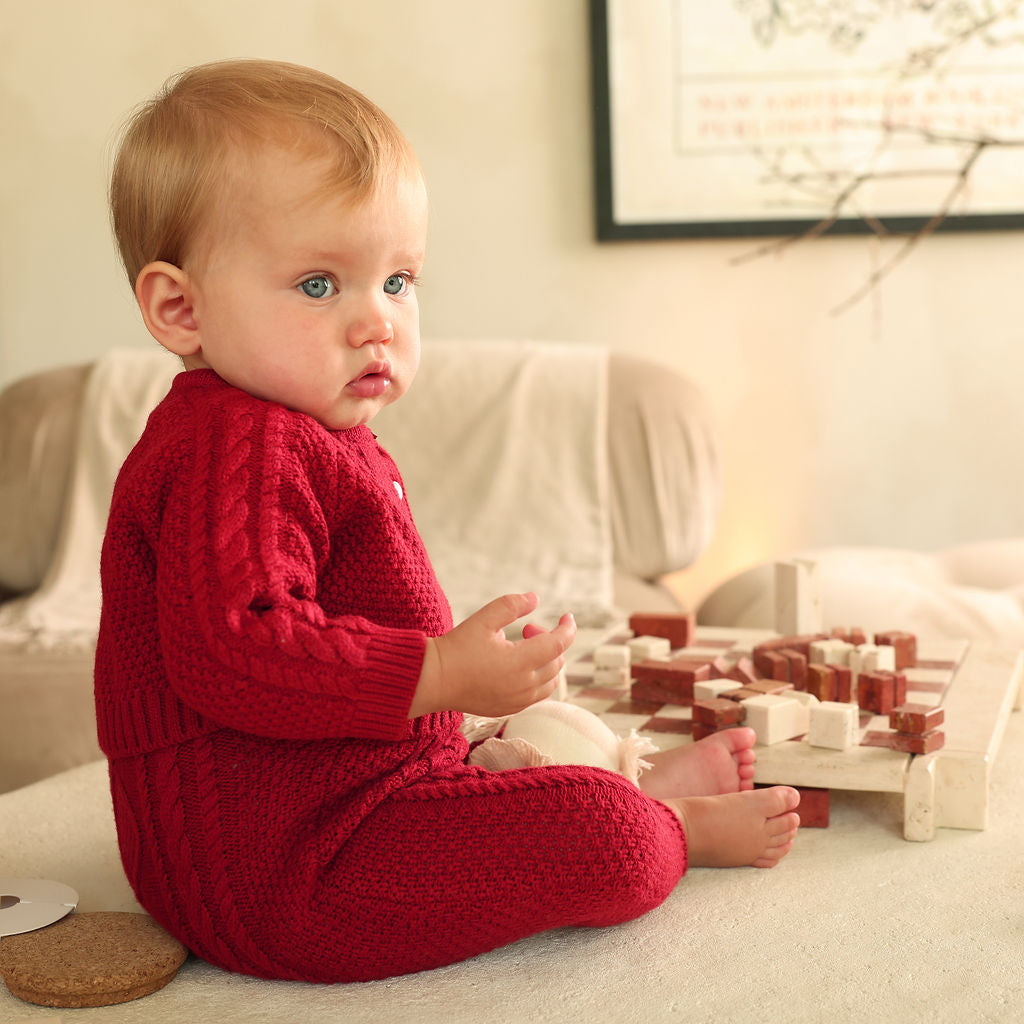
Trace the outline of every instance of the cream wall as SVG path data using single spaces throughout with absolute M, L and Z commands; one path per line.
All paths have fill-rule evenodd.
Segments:
M 1024 435 L 1024 352 L 1019 342 L 1021 234 L 950 235 L 930 240 L 886 281 L 876 298 L 837 318 L 828 312 L 866 277 L 878 255 L 865 239 L 824 241 L 742 266 L 732 265 L 753 243 L 692 241 L 599 245 L 593 241 L 589 66 L 585 0 L 392 0 L 387 4 L 350 0 L 180 0 L 171 6 L 124 0 L 53 0 L 46 9 L 0 0 L 0 111 L 4 155 L 0 167 L 0 383 L 50 365 L 88 359 L 115 345 L 149 345 L 109 242 L 103 194 L 112 133 L 126 112 L 178 68 L 230 55 L 272 57 L 312 64 L 365 90 L 394 116 L 421 152 L 432 196 L 432 241 L 421 297 L 425 335 L 543 338 L 601 342 L 665 361 L 685 371 L 706 390 L 720 429 L 726 489 L 721 525 L 712 549 L 679 583 L 690 596 L 727 572 L 782 550 L 833 542 L 927 547 L 1019 533 L 1024 507 L 1018 439 Z

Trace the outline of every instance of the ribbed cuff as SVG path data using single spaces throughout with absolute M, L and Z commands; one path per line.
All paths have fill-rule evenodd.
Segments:
M 387 629 L 374 634 L 364 651 L 366 661 L 361 671 L 360 690 L 352 722 L 352 734 L 369 738 L 393 740 L 406 738 L 409 731 L 409 711 L 422 668 L 426 645 L 426 637 L 422 632 L 411 630 Z
M 169 691 L 162 693 L 147 689 L 120 694 L 116 700 L 108 698 L 98 699 L 96 703 L 98 740 L 100 747 L 108 757 L 131 756 L 179 744 L 216 730 L 218 726 L 174 697 Z

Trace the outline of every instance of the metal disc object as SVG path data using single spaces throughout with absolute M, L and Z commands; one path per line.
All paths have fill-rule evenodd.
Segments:
M 74 889 L 63 883 L 39 879 L 9 878 L 0 878 L 0 937 L 15 935 L 43 928 L 63 918 L 76 908 L 80 896 Z

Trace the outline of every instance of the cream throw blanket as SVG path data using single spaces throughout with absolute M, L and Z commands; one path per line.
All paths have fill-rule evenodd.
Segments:
M 87 379 L 76 434 L 76 450 L 56 547 L 50 566 L 39 588 L 30 595 L 0 605 L 0 644 L 31 650 L 73 650 L 91 647 L 95 643 L 100 607 L 99 557 L 114 481 L 124 459 L 142 433 L 149 413 L 166 393 L 181 363 L 167 352 L 119 349 L 99 359 Z
M 420 377 L 402 400 L 382 412 L 372 426 L 400 468 L 414 516 L 457 622 L 493 598 L 507 592 L 536 591 L 542 602 L 534 621 L 552 623 L 563 611 L 573 611 L 581 625 L 603 625 L 612 615 L 612 558 L 607 451 L 607 352 L 602 348 L 573 344 L 510 342 L 430 342 L 425 345 Z
M 426 342 L 420 375 L 410 392 L 372 424 L 400 467 L 415 516 L 457 620 L 495 596 L 510 590 L 538 590 L 545 602 L 537 621 L 550 620 L 569 608 L 584 622 L 610 618 L 612 581 L 606 454 L 606 352 L 577 344 Z M 44 581 L 32 595 L 0 606 L 0 644 L 25 649 L 86 649 L 94 644 L 100 611 L 99 554 L 114 480 L 123 461 L 143 430 L 149 413 L 167 391 L 181 364 L 163 351 L 116 350 L 97 361 L 88 379 L 77 434 L 77 450 L 55 553 Z

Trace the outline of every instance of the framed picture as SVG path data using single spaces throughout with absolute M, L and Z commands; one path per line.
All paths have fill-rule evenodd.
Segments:
M 905 234 L 935 229 L 1024 228 L 1024 5 L 1008 3 L 1000 13 L 982 0 L 862 0 L 855 4 L 813 0 L 590 0 L 595 132 L 597 234 L 601 240 L 864 232 Z

